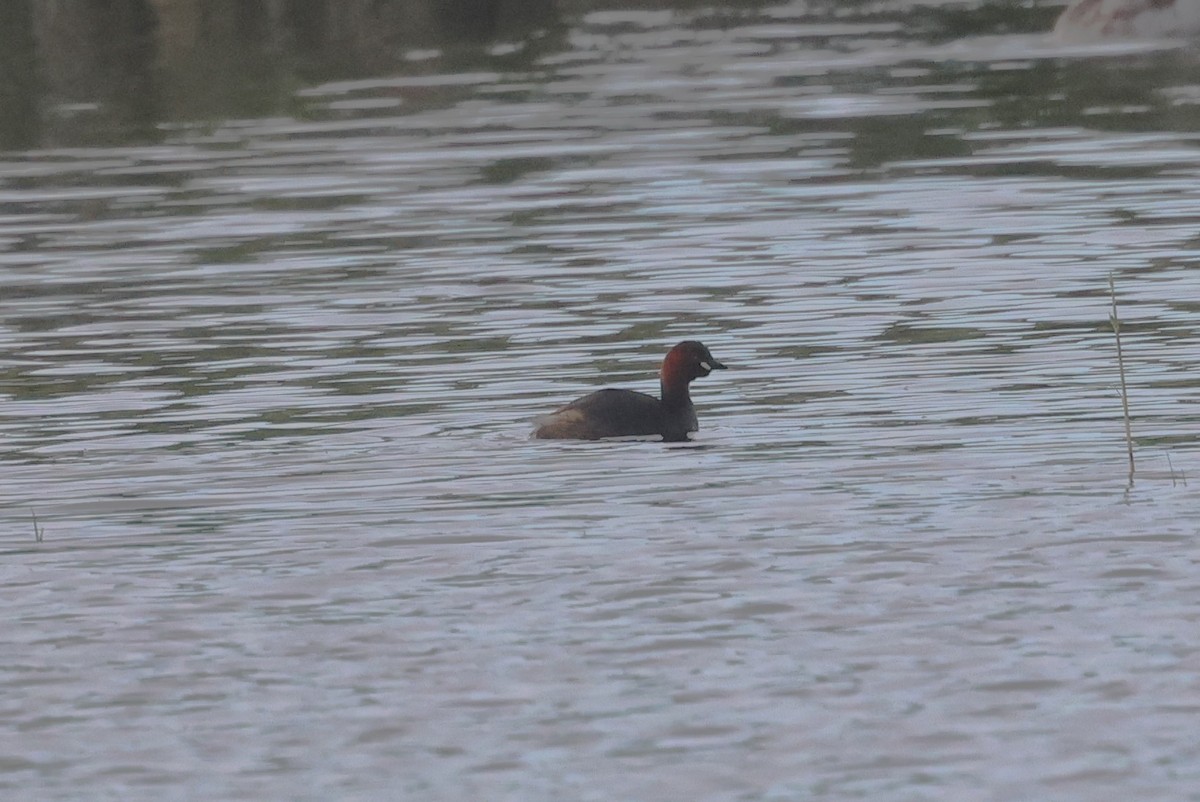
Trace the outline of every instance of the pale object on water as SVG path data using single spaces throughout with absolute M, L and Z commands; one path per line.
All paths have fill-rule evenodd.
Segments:
M 1054 28 L 1054 35 L 1060 38 L 1074 40 L 1117 37 L 1152 38 L 1200 35 L 1200 0 L 1075 0 L 1060 16 Z

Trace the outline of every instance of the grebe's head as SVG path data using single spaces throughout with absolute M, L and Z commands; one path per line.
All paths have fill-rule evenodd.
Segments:
M 663 383 L 674 384 L 681 383 L 685 385 L 693 379 L 708 376 L 713 370 L 726 368 L 726 366 L 714 358 L 707 347 L 697 341 L 683 341 L 672 348 L 664 360 L 662 371 Z

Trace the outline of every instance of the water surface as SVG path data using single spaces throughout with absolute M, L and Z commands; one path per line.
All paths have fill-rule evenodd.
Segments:
M 161 144 L 6 152 L 0 160 L 0 543 L 8 618 L 0 789 L 19 799 L 314 799 L 779 800 L 822 799 L 1200 799 L 1200 742 L 1195 738 L 1198 512 L 1188 482 L 1196 468 L 1200 99 L 1195 48 L 1169 43 L 1064 48 L 1031 33 L 955 34 L 902 5 L 844 11 L 796 3 L 749 11 L 592 11 L 572 20 L 560 47 L 523 59 L 500 47 L 465 72 L 426 54 L 410 72 L 303 87 L 292 116 L 168 124 Z M 703 429 L 690 445 L 530 441 L 530 419 L 600 385 L 650 390 L 667 347 L 700 338 L 731 368 L 693 386 Z M 1129 485 L 1108 289 L 1111 274 L 1119 294 L 1139 476 Z

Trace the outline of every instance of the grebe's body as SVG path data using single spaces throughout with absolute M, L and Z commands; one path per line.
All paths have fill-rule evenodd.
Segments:
M 572 439 L 595 440 L 602 438 L 657 435 L 667 442 L 687 441 L 690 433 L 699 430 L 698 420 L 688 391 L 691 380 L 708 376 L 712 370 L 725 368 L 701 342 L 685 341 L 673 347 L 664 360 L 660 374 L 661 398 L 625 389 L 603 389 L 585 396 L 538 420 L 534 437 L 542 439 Z

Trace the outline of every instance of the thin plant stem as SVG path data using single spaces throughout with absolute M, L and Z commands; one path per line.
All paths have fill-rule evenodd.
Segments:
M 1129 464 L 1129 475 L 1131 483 L 1135 470 L 1134 453 L 1126 377 L 1120 335 L 1120 325 L 1115 288 L 1115 280 L 1112 272 L 1109 273 L 1109 280 L 1112 312 L 1110 318 L 1116 342 L 1117 358 L 1120 378 L 1121 396 Z

